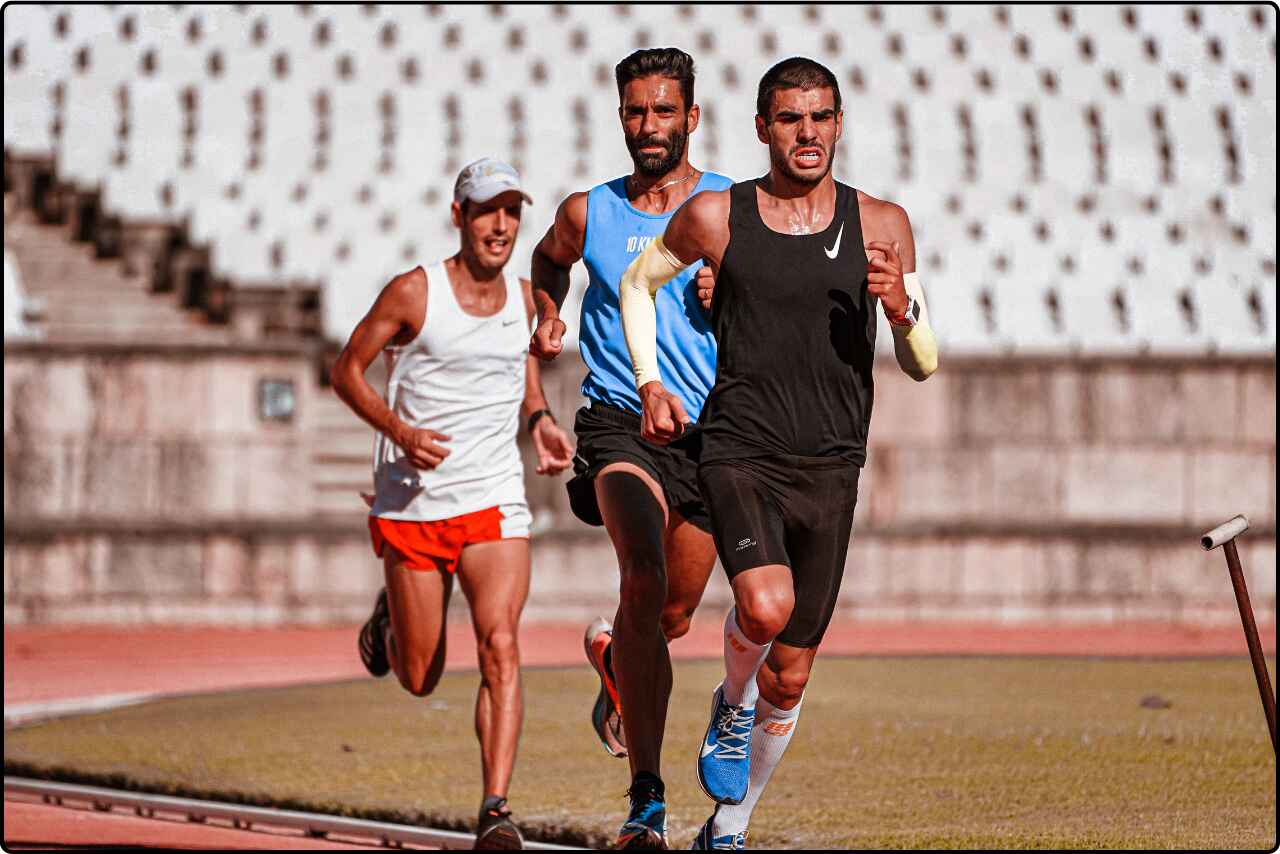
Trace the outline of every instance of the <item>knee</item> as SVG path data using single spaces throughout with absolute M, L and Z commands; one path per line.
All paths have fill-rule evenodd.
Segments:
M 665 564 L 659 555 L 640 555 L 629 557 L 621 562 L 620 597 L 620 604 L 626 613 L 642 613 L 651 612 L 655 618 L 659 616 L 666 593 Z
M 762 644 L 770 642 L 783 630 L 790 618 L 793 606 L 792 597 L 767 590 L 750 592 L 737 598 L 736 604 L 738 625 L 746 636 L 755 643 Z
M 437 686 L 441 675 L 441 669 L 432 669 L 429 663 L 421 660 L 409 660 L 399 669 L 396 674 L 403 688 L 415 697 L 428 697 Z
M 664 607 L 661 617 L 661 624 L 664 635 L 668 641 L 674 640 L 683 636 L 689 632 L 693 610 L 682 603 L 673 603 Z
M 505 683 L 515 679 L 518 671 L 518 644 L 515 630 L 503 629 L 490 632 L 481 639 L 478 645 L 478 656 L 482 676 L 487 682 Z

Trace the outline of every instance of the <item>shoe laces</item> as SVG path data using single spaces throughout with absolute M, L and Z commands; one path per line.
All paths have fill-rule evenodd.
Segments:
M 722 702 L 718 712 L 718 718 L 716 722 L 717 738 L 717 746 L 716 759 L 748 759 L 747 749 L 755 715 L 754 709 L 747 709 L 740 705 L 732 705 Z
M 745 850 L 748 831 L 743 831 L 731 834 L 716 836 L 714 832 L 714 815 L 704 827 L 700 838 L 709 850 Z
M 713 845 L 713 848 L 721 850 L 746 850 L 746 831 L 732 835 L 728 844 Z

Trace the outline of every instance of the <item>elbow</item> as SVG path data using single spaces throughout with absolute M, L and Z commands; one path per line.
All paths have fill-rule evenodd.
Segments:
M 538 273 L 546 271 L 551 266 L 548 259 L 542 250 L 541 245 L 537 245 L 531 254 L 530 261 L 531 279 L 533 279 L 533 284 L 535 291 L 537 288 Z
M 345 394 L 350 386 L 352 367 L 351 360 L 344 351 L 335 361 L 329 371 L 329 380 L 336 393 L 345 400 Z

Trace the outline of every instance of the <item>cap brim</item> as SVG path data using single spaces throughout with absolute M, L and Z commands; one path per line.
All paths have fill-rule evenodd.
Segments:
M 518 187 L 497 187 L 491 192 L 487 192 L 482 191 L 473 193 L 464 198 L 480 203 L 486 202 L 505 192 L 518 192 L 523 198 L 526 203 L 533 204 L 533 200 L 528 194 Z

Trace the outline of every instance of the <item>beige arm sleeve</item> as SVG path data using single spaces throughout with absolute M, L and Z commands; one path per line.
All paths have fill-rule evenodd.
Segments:
M 660 381 L 657 356 L 655 296 L 659 289 L 688 266 L 671 254 L 659 236 L 632 262 L 622 276 L 619 292 L 622 326 L 633 364 L 637 389 L 652 381 Z
M 936 341 L 930 325 L 928 312 L 918 274 L 913 272 L 904 275 L 904 282 L 908 295 L 914 298 L 920 307 L 920 316 L 916 324 L 909 328 L 892 325 L 895 355 L 901 369 L 915 380 L 924 381 L 936 370 L 938 362 L 938 351 Z

